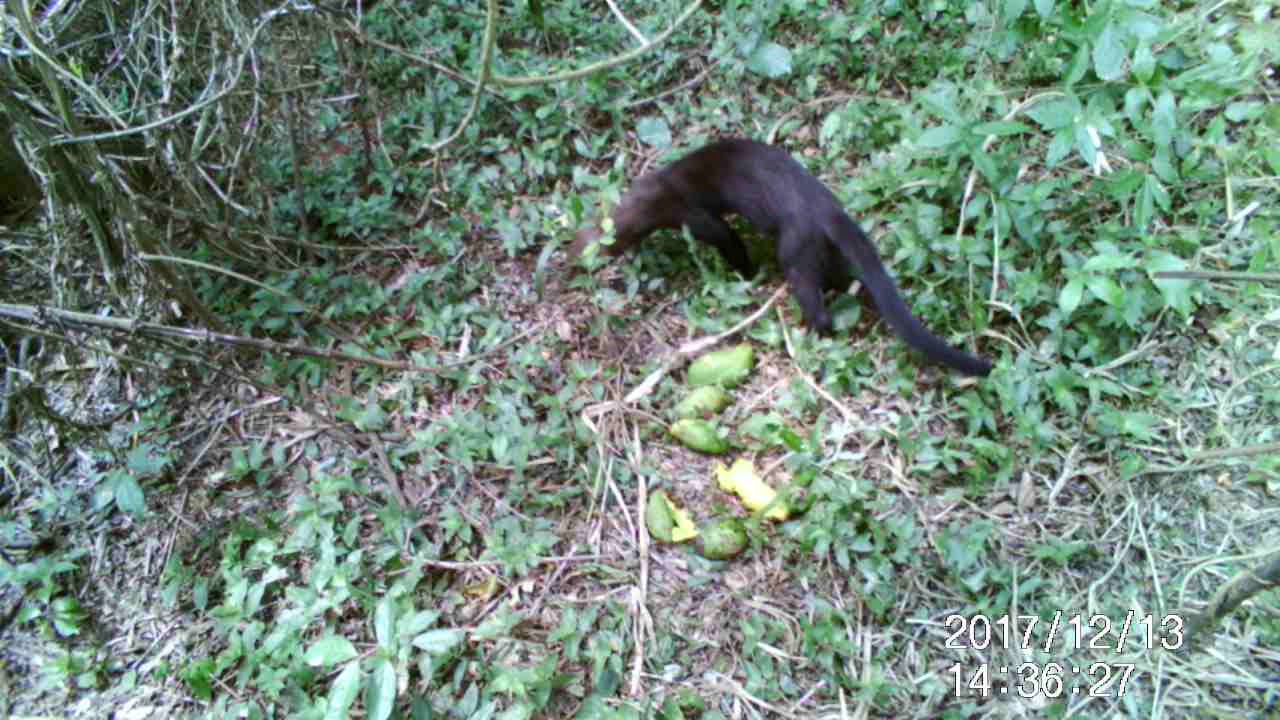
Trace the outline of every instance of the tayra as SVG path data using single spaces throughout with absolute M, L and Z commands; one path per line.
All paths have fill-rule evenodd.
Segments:
M 640 177 L 627 191 L 612 214 L 615 242 L 603 249 L 610 254 L 619 254 L 658 229 L 688 227 L 692 236 L 716 248 L 731 267 L 750 279 L 756 269 L 739 237 L 723 218 L 726 214 L 739 214 L 761 231 L 776 238 L 777 258 L 808 325 L 824 335 L 832 331 L 832 318 L 823 301 L 824 290 L 846 291 L 855 277 L 862 281 L 883 318 L 905 341 L 931 359 L 966 374 L 986 376 L 992 363 L 954 348 L 935 336 L 912 314 L 867 236 L 843 209 L 833 194 L 784 150 L 747 139 L 728 139 L 709 144 L 668 166 Z M 571 262 L 602 235 L 598 229 L 580 230 L 570 251 Z

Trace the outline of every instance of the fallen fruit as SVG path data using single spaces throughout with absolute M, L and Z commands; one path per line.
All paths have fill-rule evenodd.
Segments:
M 660 541 L 669 543 L 682 542 L 697 536 L 698 531 L 688 513 L 674 504 L 663 491 L 656 491 L 649 495 L 646 511 L 646 525 L 651 536 Z
M 728 388 L 736 386 L 750 374 L 754 363 L 754 351 L 752 345 L 744 343 L 734 347 L 704 354 L 691 363 L 687 372 L 687 383 L 694 387 L 712 385 Z
M 669 432 L 686 446 L 697 451 L 709 454 L 721 454 L 729 450 L 729 444 L 719 434 L 715 425 L 702 419 L 686 418 L 677 421 L 670 426 Z
M 698 540 L 698 550 L 704 557 L 714 560 L 727 560 L 739 554 L 747 545 L 748 540 L 745 526 L 738 518 L 726 518 L 705 525 L 700 529 Z
M 757 512 L 773 503 L 777 495 L 776 491 L 762 480 L 756 471 L 752 462 L 744 458 L 740 458 L 729 468 L 718 462 L 714 470 L 720 489 L 737 494 L 748 509 Z M 789 517 L 789 512 L 784 503 L 778 502 L 765 513 L 766 518 L 782 521 Z
M 720 412 L 732 402 L 731 396 L 720 387 L 708 385 L 696 388 L 685 397 L 674 409 L 678 418 L 697 418 Z

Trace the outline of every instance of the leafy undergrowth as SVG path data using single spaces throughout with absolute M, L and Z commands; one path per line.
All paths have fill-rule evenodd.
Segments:
M 1280 323 L 1273 278 L 1158 279 L 1160 270 L 1266 271 L 1276 267 L 1280 116 L 1272 102 L 1277 30 L 1269 3 L 1169 7 L 1131 3 L 934 3 L 926 13 L 897 5 L 721 2 L 644 59 L 581 80 L 516 90 L 485 106 L 467 138 L 430 163 L 420 153 L 462 119 L 469 87 L 431 75 L 421 96 L 421 71 L 395 55 L 372 55 L 392 93 L 372 177 L 354 182 L 360 164 L 342 153 L 307 168 L 314 224 L 368 250 L 272 280 L 301 304 L 211 279 L 204 294 L 243 333 L 316 344 L 336 325 L 348 351 L 413 360 L 425 373 L 272 354 L 229 394 L 161 391 L 122 427 L 127 454 L 80 458 L 79 482 L 28 490 L 5 523 L 107 539 L 6 565 L 7 580 L 25 594 L 4 651 L 10 710 L 82 716 L 206 713 L 216 717 L 1159 717 L 1262 716 L 1280 711 L 1280 627 L 1273 588 L 1232 612 L 1194 652 L 1182 625 L 1226 582 L 1280 550 L 1276 452 L 1247 453 L 1276 442 Z M 738 333 L 756 348 L 757 367 L 718 423 L 773 484 L 803 496 L 805 511 L 781 524 L 754 517 L 714 486 L 713 460 L 682 447 L 665 432 L 685 385 L 678 369 L 632 404 L 622 400 L 688 340 L 730 330 L 767 302 L 780 280 L 775 268 L 753 283 L 731 276 L 712 253 L 670 233 L 595 273 L 568 271 L 558 250 L 574 228 L 613 204 L 632 176 L 726 133 L 781 143 L 825 182 L 876 240 L 915 312 L 937 333 L 999 362 L 990 378 L 966 381 L 926 365 L 851 297 L 836 300 L 836 336 L 809 334 L 787 295 Z M 597 7 L 529 5 L 528 14 L 503 18 L 500 71 L 529 74 L 572 65 L 630 41 Z M 409 48 L 432 41 L 473 71 L 481 21 L 468 6 L 386 4 L 369 14 L 367 33 Z M 718 563 L 644 533 L 643 497 L 660 489 L 698 518 L 745 517 L 750 547 L 738 558 Z M 297 208 L 282 200 L 270 220 L 283 234 L 300 222 Z M 263 182 L 285 182 L 286 163 L 264 156 Z M 655 35 L 678 11 L 665 5 L 645 21 Z

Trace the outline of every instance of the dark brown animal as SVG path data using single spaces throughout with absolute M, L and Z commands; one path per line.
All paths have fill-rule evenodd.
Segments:
M 832 320 L 823 300 L 824 290 L 846 291 L 855 277 L 862 281 L 883 318 L 903 340 L 932 360 L 969 375 L 986 376 L 992 363 L 954 348 L 930 332 L 909 309 L 870 240 L 843 209 L 833 194 L 784 150 L 747 139 L 729 139 L 710 144 L 661 169 L 642 176 L 631 185 L 612 214 L 615 241 L 604 249 L 610 255 L 620 254 L 658 229 L 688 227 L 693 237 L 716 248 L 731 267 L 749 279 L 757 272 L 741 240 L 723 218 L 730 213 L 740 215 L 761 231 L 776 238 L 777 259 L 810 327 L 826 335 L 832 331 Z M 569 253 L 571 262 L 602 236 L 598 228 L 580 230 Z

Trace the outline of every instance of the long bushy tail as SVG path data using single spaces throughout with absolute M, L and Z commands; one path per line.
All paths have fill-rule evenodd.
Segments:
M 856 222 L 844 215 L 830 227 L 830 240 L 838 247 L 845 258 L 857 268 L 860 280 L 868 289 L 881 315 L 894 331 L 907 343 L 931 359 L 967 375 L 986 376 L 992 368 L 991 362 L 952 347 L 929 331 L 913 314 L 887 271 L 876 250 Z

